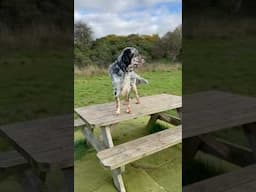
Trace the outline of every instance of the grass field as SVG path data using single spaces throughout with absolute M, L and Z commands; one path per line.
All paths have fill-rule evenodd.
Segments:
M 181 191 L 181 145 L 176 146 L 168 149 L 128 165 L 124 176 L 124 180 L 128 191 L 137 192 L 146 192 L 150 191 L 159 192 L 176 192 Z M 75 191 L 78 192 L 86 191 L 91 192 L 115 192 L 111 179 L 110 171 L 100 166 L 99 162 L 96 158 L 96 152 L 85 145 L 83 137 L 80 131 L 75 131 Z M 113 101 L 112 88 L 110 78 L 106 75 L 87 77 L 79 75 L 75 75 L 75 107 L 84 106 L 99 103 Z M 169 71 L 144 72 L 139 74 L 149 80 L 149 85 L 144 85 L 139 87 L 139 91 L 141 96 L 165 93 L 181 95 L 181 81 L 182 77 L 180 67 Z M 148 134 L 155 131 L 156 127 L 150 130 L 144 129 L 149 117 L 137 118 L 139 119 L 124 122 L 119 124 L 113 131 L 113 139 L 115 144 L 122 143 Z M 167 126 L 165 124 L 159 127 Z

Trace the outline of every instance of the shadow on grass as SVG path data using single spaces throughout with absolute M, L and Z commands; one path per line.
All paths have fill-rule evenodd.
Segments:
M 184 175 L 183 180 L 182 178 L 183 186 L 191 184 L 195 182 L 199 181 L 215 176 L 225 173 L 225 172 L 221 167 L 215 166 L 209 163 L 201 161 L 202 160 L 197 159 L 195 160 L 190 160 L 192 161 L 188 163 L 190 164 L 186 166 L 183 165 L 183 171 L 182 175 Z M 196 169 L 196 174 L 195 172 Z
M 86 144 L 85 140 L 77 140 L 76 142 L 75 140 L 74 149 L 75 149 L 74 158 L 76 160 L 80 160 L 91 148 Z
M 157 122 L 156 123 L 150 126 L 148 130 L 149 130 L 150 134 L 152 134 L 163 130 L 168 129 L 168 126 Z

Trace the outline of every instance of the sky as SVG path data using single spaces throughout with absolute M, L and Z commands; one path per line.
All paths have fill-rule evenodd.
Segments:
M 75 0 L 75 5 L 74 16 L 75 22 L 82 21 L 88 24 L 92 29 L 94 38 L 99 38 L 111 34 L 121 35 L 136 34 L 158 34 L 162 36 L 167 32 L 173 30 L 182 23 L 182 10 L 181 0 Z

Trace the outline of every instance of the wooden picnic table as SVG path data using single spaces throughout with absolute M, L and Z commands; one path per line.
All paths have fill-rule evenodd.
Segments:
M 181 125 L 180 127 L 181 121 L 179 117 L 168 115 L 163 112 L 170 110 L 177 110 L 179 115 L 182 104 L 181 96 L 179 96 L 164 94 L 140 97 L 141 104 L 135 104 L 135 100 L 131 100 L 132 106 L 132 112 L 129 114 L 125 112 L 125 107 L 122 108 L 121 114 L 117 116 L 115 113 L 115 102 L 88 106 L 75 109 L 75 111 L 84 123 L 84 134 L 87 142 L 91 145 L 98 151 L 97 155 L 103 165 L 111 169 L 113 180 L 116 187 L 120 192 L 125 192 L 125 189 L 121 174 L 124 170 L 124 166 L 129 163 L 162 150 L 181 142 Z M 115 124 L 140 117 L 146 116 L 150 115 L 151 117 L 147 125 L 148 126 L 152 125 L 158 119 L 162 120 L 177 126 L 176 128 L 166 130 L 137 139 L 129 142 L 114 146 L 111 133 L 111 129 Z M 103 141 L 96 137 L 93 130 L 96 128 L 100 128 L 101 130 L 100 134 L 103 139 Z M 77 124 L 82 124 L 78 122 Z
M 11 163 L 16 163 L 18 164 L 25 160 L 43 179 L 51 165 L 59 166 L 57 168 L 66 168 L 73 167 L 73 114 L 71 115 L 66 115 L 60 116 L 44 119 L 36 120 L 20 123 L 6 125 L 0 126 L 0 135 L 7 140 L 20 155 L 18 156 L 16 152 L 8 152 L 11 156 L 6 157 L 7 159 L 12 156 L 13 160 L 10 159 Z M 10 163 L 8 160 L 7 164 Z
M 185 167 L 199 150 L 240 166 L 247 166 L 256 162 L 256 98 L 245 96 L 219 91 L 207 91 L 184 96 L 182 114 L 183 112 L 183 122 L 182 120 L 183 128 L 183 161 Z M 237 144 L 229 142 L 214 135 L 217 131 L 226 130 L 230 128 L 242 128 L 244 134 L 248 141 L 249 147 L 241 146 Z M 217 177 L 208 181 L 204 181 L 189 185 L 185 191 L 209 191 L 214 184 L 214 190 L 220 187 L 220 191 L 234 191 L 223 184 L 223 178 L 225 181 L 226 176 L 217 176 Z M 232 175 L 236 172 L 228 174 L 228 178 L 235 178 Z M 245 185 L 239 187 L 246 187 L 246 182 Z
M 128 114 L 124 111 L 125 107 L 123 107 L 123 110 L 120 115 L 117 116 L 115 113 L 115 103 L 113 102 L 104 104 L 100 104 L 78 108 L 75 109 L 75 111 L 78 115 L 84 122 L 88 126 L 84 128 L 87 141 L 98 151 L 106 148 L 113 147 L 113 143 L 110 128 L 116 124 L 126 120 L 130 120 L 135 118 L 142 117 L 147 115 L 151 115 L 151 119 L 149 120 L 149 124 L 153 123 L 159 118 L 164 118 L 166 116 L 161 114 L 161 117 L 159 115 L 163 112 L 174 109 L 180 109 L 182 101 L 180 96 L 171 95 L 165 94 L 158 95 L 141 97 L 141 103 L 136 105 L 134 100 L 131 101 L 132 105 L 132 113 Z M 98 127 L 101 128 L 101 134 L 103 138 L 103 146 L 99 141 L 93 134 L 93 129 Z M 168 116 L 169 121 L 177 121 L 176 117 Z
M 198 150 L 202 150 L 206 152 L 211 153 L 231 162 L 244 166 L 254 162 L 256 158 L 256 128 L 255 124 L 256 120 L 256 98 L 238 95 L 220 91 L 207 91 L 185 96 L 183 102 L 183 142 L 185 153 L 186 155 L 186 144 L 188 145 L 187 158 L 189 160 L 189 156 L 193 157 Z M 242 148 L 227 142 L 218 138 L 213 137 L 211 133 L 222 130 L 240 126 L 241 125 L 250 145 L 250 149 L 246 150 Z M 234 158 L 242 155 L 242 159 Z

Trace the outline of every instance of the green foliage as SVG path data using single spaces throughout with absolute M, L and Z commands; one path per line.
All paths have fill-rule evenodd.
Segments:
M 99 66 L 106 67 L 116 59 L 120 53 L 123 48 L 128 47 L 136 47 L 139 51 L 145 58 L 147 62 L 158 59 L 165 59 L 170 60 L 170 58 L 173 60 L 169 53 L 176 53 L 178 54 L 181 48 L 181 31 L 181 27 L 178 27 L 174 32 L 170 32 L 166 34 L 162 39 L 157 34 L 149 35 L 145 35 L 131 34 L 127 36 L 109 35 L 95 40 L 91 40 L 91 30 L 86 24 L 76 23 L 75 26 L 75 63 L 78 67 L 82 67 L 90 65 L 95 64 Z M 76 33 L 77 30 L 80 33 Z
M 166 58 L 170 60 L 174 61 L 180 56 L 182 45 L 182 30 L 181 26 L 179 26 L 172 32 L 167 32 L 162 38 L 157 41 L 153 48 L 152 55 L 153 53 L 153 58 L 157 59 Z

